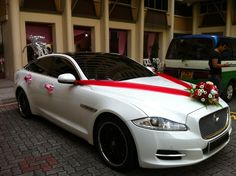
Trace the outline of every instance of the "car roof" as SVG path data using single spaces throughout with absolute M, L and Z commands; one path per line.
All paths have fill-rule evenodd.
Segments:
M 124 56 L 117 53 L 112 53 L 98 52 L 69 52 L 65 53 L 62 53 L 73 57 L 74 56 L 112 56 L 110 57 L 115 56 L 119 56 L 124 57 Z

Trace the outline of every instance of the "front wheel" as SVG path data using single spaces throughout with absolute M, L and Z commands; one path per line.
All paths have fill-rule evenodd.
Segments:
M 17 99 L 18 107 L 20 113 L 23 118 L 30 118 L 32 115 L 30 108 L 30 106 L 26 95 L 23 90 L 20 90 L 17 95 Z
M 129 131 L 129 130 L 123 122 L 115 117 L 111 116 L 110 118 L 105 118 L 100 121 L 97 126 L 95 132 L 95 144 L 101 156 L 108 166 L 112 167 L 113 169 L 120 170 L 126 170 L 135 166 L 137 160 L 136 155 L 136 147 L 135 147 L 133 139 Z
M 235 88 L 233 82 L 230 82 L 227 86 L 225 92 L 224 91 L 224 96 L 223 97 L 226 102 L 230 102 L 231 101 L 233 97 L 235 92 Z

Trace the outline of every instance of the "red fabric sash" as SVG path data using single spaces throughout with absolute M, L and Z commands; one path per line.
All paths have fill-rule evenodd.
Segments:
M 158 92 L 164 93 L 177 95 L 190 96 L 190 92 L 188 92 L 184 90 L 182 90 L 171 88 L 166 87 L 158 86 L 143 84 L 127 82 L 114 81 L 100 80 L 77 80 L 76 79 L 75 84 L 80 85 L 87 85 L 104 86 L 121 88 L 125 88 L 142 90 Z M 172 77 L 168 75 L 158 73 L 158 75 L 163 77 L 171 81 L 181 85 L 187 88 L 187 89 L 192 87 L 190 85 L 182 81 Z
M 192 86 L 185 82 L 181 80 L 175 78 L 171 76 L 161 73 L 157 73 L 157 75 L 165 78 L 171 81 L 183 86 L 187 88 L 187 89 L 191 89 L 192 87 Z

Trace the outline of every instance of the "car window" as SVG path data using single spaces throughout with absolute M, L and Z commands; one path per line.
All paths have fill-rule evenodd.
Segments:
M 47 58 L 42 58 L 32 62 L 25 67 L 27 70 L 38 73 L 45 75 L 49 75 L 50 70 L 52 63 L 52 58 L 50 57 L 45 57 Z
M 143 66 L 128 58 L 124 56 L 117 55 L 113 55 L 99 54 L 98 55 L 82 56 L 74 56 L 75 59 L 78 64 L 88 79 L 105 80 L 125 80 L 142 77 L 152 76 L 156 75 L 150 71 Z
M 53 60 L 52 66 L 50 72 L 50 76 L 52 76 L 56 78 L 61 74 L 67 73 L 71 73 L 72 74 L 78 79 L 79 79 L 79 77 L 74 66 L 66 59 L 62 57 L 54 57 Z

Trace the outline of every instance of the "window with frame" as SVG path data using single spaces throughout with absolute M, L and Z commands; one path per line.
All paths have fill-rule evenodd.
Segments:
M 166 0 L 145 0 L 144 4 L 146 8 L 156 9 L 157 10 L 168 11 L 168 1 Z
M 59 75 L 67 73 L 70 73 L 75 76 L 76 79 L 80 79 L 79 78 L 78 74 L 75 68 L 72 64 L 71 62 L 64 58 L 60 57 L 54 57 L 53 60 L 52 66 L 50 72 L 50 76 L 57 78 Z
M 126 4 L 131 5 L 131 0 L 117 0 L 119 1 L 114 0 L 110 0 L 111 3 Z
M 217 13 L 226 11 L 227 5 L 227 4 L 226 0 L 215 0 L 217 1 L 213 1 L 202 3 L 200 5 L 200 13 L 202 14 Z
M 43 58 L 32 62 L 25 67 L 26 70 L 41 74 L 45 75 L 49 75 L 51 66 L 52 64 L 52 58 L 50 58 L 46 57 L 48 58 Z

